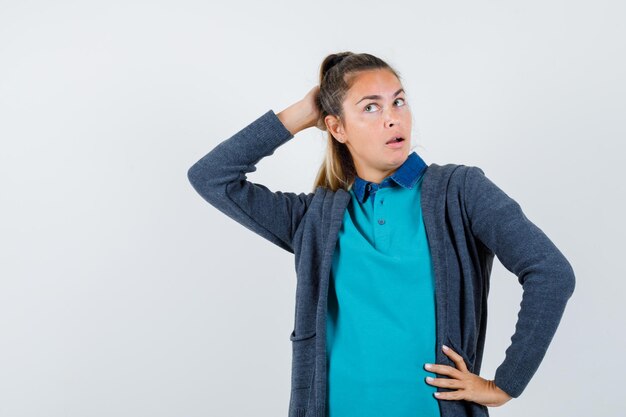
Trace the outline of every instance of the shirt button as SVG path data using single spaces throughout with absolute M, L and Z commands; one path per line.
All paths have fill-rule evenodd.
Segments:
M 383 219 L 379 219 L 378 222 L 381 226 L 382 225 L 385 223 L 385 220 Z
M 380 203 L 382 206 L 384 199 L 381 198 Z

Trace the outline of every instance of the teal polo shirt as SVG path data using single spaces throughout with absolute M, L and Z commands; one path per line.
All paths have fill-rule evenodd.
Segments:
M 378 184 L 357 177 L 350 191 L 351 201 L 346 209 L 333 256 L 328 298 L 327 323 L 327 417 L 440 417 L 439 404 L 433 394 L 437 389 L 425 381 L 426 376 L 437 377 L 434 373 L 425 371 L 424 363 L 436 363 L 435 300 L 434 273 L 420 204 L 421 186 L 426 164 L 417 153 L 412 152 L 397 170 Z

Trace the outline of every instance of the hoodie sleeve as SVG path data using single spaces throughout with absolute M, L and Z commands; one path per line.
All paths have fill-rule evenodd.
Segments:
M 494 384 L 514 398 L 521 394 L 540 365 L 558 327 L 567 303 L 575 288 L 575 276 L 571 264 L 541 229 L 527 218 L 518 203 L 486 177 L 483 170 L 477 167 L 468 167 L 466 172 L 464 198 L 472 232 L 486 247 L 494 253 L 506 269 L 515 274 L 523 288 L 523 293 L 514 334 L 510 337 L 512 342 L 506 350 L 504 362 L 495 370 Z
M 294 137 L 273 111 L 269 110 L 229 138 L 221 142 L 189 169 L 187 175 L 190 182 L 196 191 L 209 203 L 217 209 L 250 230 L 289 252 L 293 253 L 293 236 L 313 197 L 314 193 L 273 192 L 264 185 L 248 181 L 245 174 L 256 171 L 256 165 L 262 158 L 273 154 L 276 148 Z

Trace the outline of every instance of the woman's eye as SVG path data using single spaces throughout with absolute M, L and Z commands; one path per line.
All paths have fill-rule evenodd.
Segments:
M 367 105 L 364 107 L 364 109 L 367 113 L 368 112 L 367 110 L 370 106 L 374 106 L 376 104 L 371 103 Z
M 370 106 L 374 106 L 377 104 L 373 103 L 370 103 L 364 107 L 364 109 L 366 112 L 370 112 L 367 110 Z M 402 105 L 405 105 L 405 99 L 403 98 L 399 98 L 394 101 L 402 100 Z

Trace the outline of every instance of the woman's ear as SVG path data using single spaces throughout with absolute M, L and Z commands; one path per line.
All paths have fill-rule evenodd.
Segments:
M 335 139 L 344 144 L 344 137 L 345 133 L 342 125 L 340 121 L 337 116 L 327 115 L 324 120 L 328 130 L 332 135 Z

